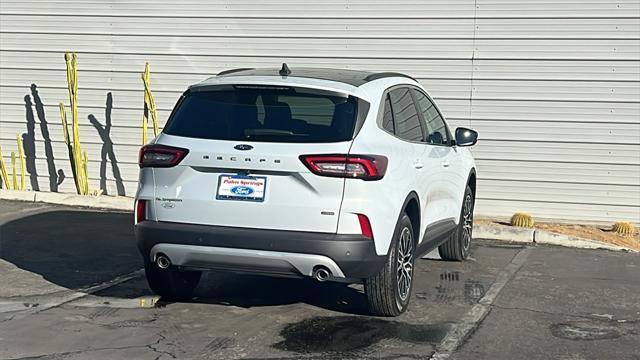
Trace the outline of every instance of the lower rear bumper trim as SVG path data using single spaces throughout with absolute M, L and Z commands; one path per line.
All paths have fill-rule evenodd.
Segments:
M 169 245 L 184 246 L 180 252 L 187 254 L 186 260 L 194 267 L 227 269 L 251 272 L 273 273 L 274 269 L 280 273 L 306 276 L 310 274 L 307 264 L 307 258 L 320 261 L 317 265 L 323 265 L 330 269 L 340 269 L 333 276 L 337 278 L 340 272 L 345 279 L 360 279 L 367 278 L 377 273 L 385 264 L 387 256 L 376 254 L 375 242 L 358 234 L 342 234 L 247 228 L 164 222 L 146 220 L 136 224 L 135 228 L 139 251 L 148 260 L 153 248 L 159 245 L 165 246 Z M 282 254 L 292 261 L 285 261 Z M 207 251 L 208 247 L 216 250 Z
M 188 267 L 250 268 L 270 270 L 275 273 L 284 273 L 294 270 L 303 276 L 312 276 L 313 270 L 316 266 L 324 266 L 330 271 L 333 277 L 344 278 L 344 274 L 338 265 L 328 257 L 320 255 L 267 251 L 261 251 L 242 249 L 204 246 L 159 243 L 152 247 L 150 254 L 150 260 L 155 261 L 157 254 L 163 254 L 168 257 L 173 265 Z

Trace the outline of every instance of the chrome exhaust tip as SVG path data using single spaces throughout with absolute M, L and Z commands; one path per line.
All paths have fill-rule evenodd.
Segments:
M 162 254 L 160 254 L 156 256 L 156 262 L 157 266 L 161 269 L 166 269 L 170 267 L 171 265 L 171 263 L 169 259 L 166 255 Z
M 312 275 L 317 281 L 322 282 L 329 280 L 332 276 L 331 272 L 327 269 L 323 267 L 317 266 L 314 270 Z

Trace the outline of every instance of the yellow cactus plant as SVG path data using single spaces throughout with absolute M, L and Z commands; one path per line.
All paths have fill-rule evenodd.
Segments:
M 12 179 L 13 189 L 18 189 L 17 173 L 16 166 L 16 157 L 15 152 L 11 152 L 12 175 Z
M 21 134 L 17 134 L 18 153 L 17 157 L 15 152 L 11 151 L 11 176 L 10 178 L 3 157 L 1 149 L 0 151 L 0 176 L 2 179 L 2 187 L 5 189 L 22 190 L 26 190 L 26 170 L 24 148 Z M 20 179 L 18 182 L 18 172 L 17 168 L 19 164 L 20 168 Z
M 523 212 L 516 212 L 511 218 L 510 222 L 512 226 L 519 227 L 532 228 L 534 225 L 534 220 L 532 216 L 527 213 Z
M 1 149 L 0 147 L 0 175 L 2 179 L 2 187 L 5 189 L 10 189 L 11 187 L 11 183 L 10 183 L 8 174 L 7 169 L 5 165 Z
M 150 68 L 149 63 L 145 63 L 145 67 L 141 77 L 143 82 L 144 88 L 144 105 L 145 111 L 143 111 L 143 115 L 142 128 L 143 132 L 142 137 L 142 145 L 145 145 L 148 141 L 147 137 L 148 117 L 148 113 L 151 113 L 152 125 L 153 125 L 154 137 L 157 137 L 159 133 L 159 128 L 157 118 L 157 112 L 155 102 L 153 95 L 151 91 L 150 80 Z
M 24 191 L 26 188 L 26 164 L 25 159 L 24 148 L 22 139 L 21 134 L 17 134 L 18 153 L 20 166 L 20 185 L 19 189 Z
M 630 236 L 634 234 L 636 230 L 634 224 L 630 222 L 628 222 L 620 221 L 613 224 L 612 230 L 618 234 L 625 236 Z
M 65 60 L 67 67 L 67 80 L 70 104 L 72 126 L 72 136 L 70 137 L 68 131 L 66 113 L 62 101 L 59 105 L 65 142 L 69 150 L 76 189 L 79 195 L 89 195 L 89 188 L 87 172 L 86 156 L 81 148 L 78 113 L 77 94 L 78 89 L 77 80 L 77 55 L 74 53 L 65 53 Z

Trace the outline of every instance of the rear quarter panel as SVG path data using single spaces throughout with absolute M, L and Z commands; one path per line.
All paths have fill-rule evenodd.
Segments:
M 413 169 L 414 149 L 413 144 L 402 141 L 387 133 L 378 127 L 377 122 L 380 110 L 380 97 L 370 95 L 371 103 L 369 114 L 362 128 L 354 140 L 349 154 L 361 154 L 382 155 L 388 157 L 388 167 L 385 175 L 381 180 L 373 181 L 367 181 L 356 179 L 346 179 L 345 188 L 338 226 L 338 232 L 348 234 L 361 232 L 357 217 L 358 213 L 364 214 L 369 218 L 373 232 L 377 255 L 386 255 L 388 250 L 403 203 L 411 191 L 416 188 L 416 177 L 411 175 L 409 170 Z M 381 89 L 386 88 L 387 84 L 382 84 Z M 380 95 L 383 91 L 374 91 Z

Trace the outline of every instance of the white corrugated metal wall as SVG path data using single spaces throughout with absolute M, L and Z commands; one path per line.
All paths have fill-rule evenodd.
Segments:
M 0 140 L 6 163 L 15 145 L 15 133 L 23 133 L 28 154 L 29 188 L 74 192 L 57 106 L 60 101 L 68 102 L 63 52 L 73 49 L 79 56 L 79 96 L 82 143 L 89 154 L 92 188 L 105 186 L 108 194 L 135 193 L 137 174 L 136 155 L 141 140 L 142 90 L 140 75 L 146 60 L 152 65 L 152 84 L 162 124 L 184 87 L 226 68 L 276 66 L 284 60 L 292 66 L 318 66 L 407 72 L 420 80 L 433 94 L 452 125 L 472 126 L 482 134 L 474 153 L 478 161 L 479 178 L 478 213 L 488 215 L 508 215 L 516 210 L 527 210 L 540 217 L 574 219 L 583 221 L 629 219 L 640 223 L 640 0 L 527 0 L 408 0 L 391 2 L 372 0 L 328 0 L 307 3 L 299 0 L 257 1 L 190 0 L 186 1 L 129 0 L 51 0 L 25 1 L 0 0 Z M 57 186 L 59 170 L 67 177 Z

